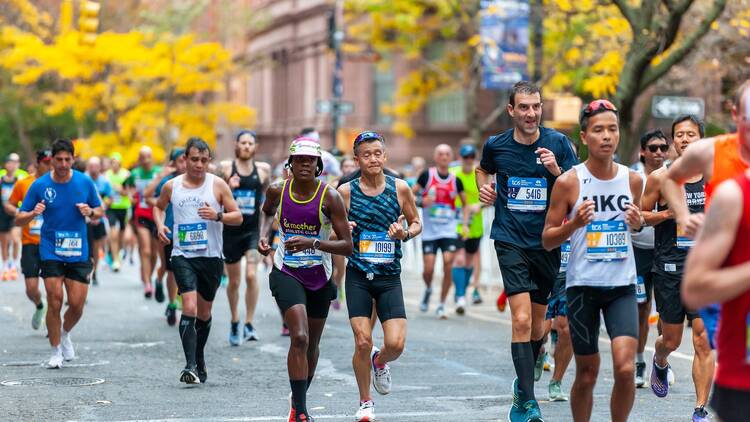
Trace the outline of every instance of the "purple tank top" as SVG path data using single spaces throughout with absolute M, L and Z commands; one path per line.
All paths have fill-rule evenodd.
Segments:
M 283 241 L 294 236 L 301 236 L 328 240 L 328 235 L 323 228 L 321 213 L 323 199 L 328 186 L 319 180 L 315 195 L 309 201 L 301 201 L 293 199 L 291 189 L 293 179 L 286 180 L 282 189 L 282 198 L 279 216 L 279 225 L 282 242 L 280 248 L 282 258 L 281 271 L 295 278 L 306 288 L 310 290 L 318 290 L 326 285 L 329 278 L 327 274 L 325 265 L 330 265 L 330 255 L 321 251 L 312 249 L 292 254 L 287 252 L 283 245 Z

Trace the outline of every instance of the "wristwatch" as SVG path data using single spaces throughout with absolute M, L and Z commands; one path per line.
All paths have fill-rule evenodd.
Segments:
M 406 231 L 406 236 L 402 241 L 403 243 L 407 242 L 412 238 L 411 234 L 407 229 Z
M 88 216 L 89 218 L 93 218 L 93 217 L 95 213 L 94 209 L 90 209 L 90 212 Z
M 223 212 L 219 211 L 217 214 L 215 221 L 220 222 L 222 221 L 223 216 Z
M 321 242 L 319 239 L 314 239 L 313 244 L 313 248 L 314 250 L 318 250 L 320 248 Z

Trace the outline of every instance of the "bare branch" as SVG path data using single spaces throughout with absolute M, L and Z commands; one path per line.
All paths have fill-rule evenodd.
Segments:
M 636 17 L 636 13 L 635 9 L 628 5 L 626 0 L 613 0 L 613 2 L 618 8 L 630 25 L 632 31 L 635 32 L 637 27 Z

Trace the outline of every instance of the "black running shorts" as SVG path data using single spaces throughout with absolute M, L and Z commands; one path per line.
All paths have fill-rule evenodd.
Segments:
M 145 228 L 150 232 L 153 237 L 158 238 L 157 230 L 156 229 L 156 225 L 154 221 L 150 219 L 143 217 L 138 217 L 137 222 L 137 226 Z
M 243 233 L 236 233 L 224 230 L 223 235 L 223 246 L 224 262 L 231 264 L 239 262 L 248 251 L 254 251 L 257 249 L 259 241 L 259 232 L 255 231 L 250 231 Z
M 550 295 L 547 311 L 545 319 L 549 320 L 558 316 L 567 317 L 566 277 L 566 273 L 563 272 L 558 274 L 554 287 Z
M 474 254 L 479 250 L 481 242 L 481 238 L 470 238 L 465 240 L 461 239 L 457 239 L 458 249 L 464 249 L 467 254 Z
M 345 286 L 347 307 L 350 319 L 356 317 L 370 317 L 372 313 L 373 301 L 374 299 L 378 317 L 381 322 L 396 318 L 406 318 L 404 301 L 400 275 L 373 275 L 372 280 L 368 279 L 366 273 L 351 267 L 347 267 Z
M 541 249 L 523 249 L 510 243 L 495 241 L 495 248 L 506 294 L 510 296 L 521 293 L 530 293 L 531 302 L 543 305 L 548 304 L 549 295 L 553 288 L 560 269 L 560 249 L 558 248 L 548 251 Z
M 450 253 L 455 252 L 458 248 L 459 243 L 459 239 L 453 238 L 440 238 L 442 239 L 430 240 L 431 241 L 423 240 L 422 244 L 423 255 L 432 255 L 437 254 L 438 251 L 442 251 L 444 253 Z
M 21 265 L 21 269 L 25 278 L 35 278 L 40 277 L 41 269 L 41 260 L 39 252 L 39 244 L 22 244 Z
M 747 416 L 750 411 L 750 391 L 740 390 L 724 387 L 714 384 L 713 393 L 710 402 L 711 408 L 715 411 L 717 416 L 724 422 L 734 422 L 745 421 L 749 418 Z
M 698 313 L 686 309 L 682 301 L 680 293 L 681 281 L 681 275 L 668 274 L 656 270 L 653 274 L 654 295 L 656 302 L 656 307 L 659 314 L 659 318 L 664 322 L 672 324 L 682 324 L 686 317 L 689 321 L 700 317 Z
M 88 285 L 90 282 L 89 276 L 92 271 L 92 264 L 88 261 L 69 263 L 53 260 L 43 260 L 41 263 L 41 277 L 45 279 L 49 278 L 62 277 L 80 282 Z
M 336 298 L 337 292 L 336 287 L 331 280 L 319 290 L 311 290 L 306 288 L 297 280 L 293 277 L 280 271 L 275 266 L 271 272 L 269 278 L 269 283 L 271 291 L 283 316 L 289 308 L 300 304 L 305 305 L 308 318 L 323 319 L 327 318 L 331 302 Z
M 121 230 L 125 228 L 127 223 L 128 211 L 127 209 L 108 209 L 106 212 L 108 220 L 109 220 L 111 227 L 115 228 L 116 227 Z
M 171 256 L 171 264 L 180 295 L 181 294 L 196 291 L 205 300 L 211 302 L 215 299 L 216 292 L 220 284 L 221 276 L 223 272 L 223 261 L 221 258 L 209 257 L 203 257 L 187 258 L 183 256 Z
M 654 253 L 654 249 L 642 249 L 634 246 L 633 248 L 636 265 L 637 276 L 643 278 L 645 290 L 646 290 L 647 302 L 651 301 L 653 290 L 653 274 L 652 269 L 653 265 Z
M 591 355 L 599 352 L 598 344 L 601 318 L 599 313 L 603 313 L 606 328 L 610 339 L 622 336 L 627 336 L 638 339 L 638 322 L 637 303 L 634 285 L 609 288 L 582 286 L 568 287 L 566 292 L 567 296 L 567 313 L 573 349 L 576 355 Z
M 173 247 L 173 246 L 171 242 L 163 246 L 164 254 L 165 258 L 164 267 L 166 270 L 172 272 L 173 268 L 171 262 L 171 258 Z
M 5 233 L 9 232 L 14 226 L 14 217 L 9 215 L 2 209 L 0 209 L 0 233 Z

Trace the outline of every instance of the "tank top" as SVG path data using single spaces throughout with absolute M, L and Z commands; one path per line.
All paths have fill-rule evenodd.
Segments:
M 240 179 L 239 187 L 233 190 L 233 195 L 243 216 L 243 223 L 239 226 L 224 226 L 224 231 L 233 234 L 252 232 L 258 232 L 259 216 L 259 211 L 263 194 L 263 187 L 257 170 L 257 166 L 253 164 L 253 170 L 249 176 L 243 176 L 238 173 L 235 161 L 232 161 L 232 167 L 231 176 L 238 175 Z
M 689 248 L 693 245 L 694 241 L 686 237 L 681 227 L 677 225 L 675 219 L 668 219 L 654 226 L 655 234 L 655 245 L 653 270 L 662 274 L 666 273 L 681 276 Z M 699 213 L 704 211 L 705 194 L 704 189 L 704 180 L 702 179 L 698 182 L 685 184 L 685 197 L 690 213 Z M 657 211 L 668 210 L 668 205 L 657 204 Z
M 318 180 L 314 195 L 309 200 L 303 201 L 293 198 L 292 187 L 295 179 L 291 178 L 284 181 L 282 189 L 282 198 L 277 214 L 280 241 L 274 256 L 274 266 L 281 271 L 297 280 L 306 288 L 310 290 L 318 290 L 326 285 L 332 274 L 331 253 L 313 249 L 292 253 L 285 250 L 284 243 L 291 237 L 300 236 L 325 240 L 329 239 L 331 230 L 331 222 L 322 210 L 324 200 L 328 185 Z
M 717 340 L 718 358 L 716 372 L 715 383 L 723 387 L 750 391 L 750 289 L 739 296 L 722 304 Z M 744 173 L 735 178 L 742 191 L 742 214 L 731 251 L 722 267 L 729 267 L 739 265 L 750 261 L 750 250 L 747 246 L 750 239 L 750 181 Z
M 617 287 L 636 283 L 636 269 L 629 229 L 625 222 L 626 205 L 633 202 L 629 179 L 629 169 L 617 163 L 618 173 L 612 180 L 601 180 L 594 177 L 589 171 L 584 163 L 572 167 L 576 170 L 579 183 L 579 195 L 573 208 L 566 218 L 571 221 L 584 200 L 594 200 L 595 212 L 594 220 L 585 227 L 575 230 L 570 239 L 571 247 L 566 276 L 566 287 L 581 286 L 604 287 Z
M 401 214 L 401 208 L 398 201 L 395 178 L 385 175 L 385 190 L 375 197 L 368 196 L 361 190 L 360 179 L 355 179 L 350 182 L 351 191 L 350 200 L 349 220 L 357 223 L 352 232 L 353 253 L 348 262 L 348 266 L 363 272 L 376 275 L 387 275 L 400 274 L 401 270 L 400 261 L 402 257 L 401 241 L 389 238 L 387 234 L 389 228 L 392 223 L 396 222 Z
M 428 241 L 446 238 L 457 238 L 457 224 L 455 200 L 458 195 L 458 189 L 455 175 L 450 173 L 445 179 L 441 178 L 436 168 L 429 168 L 429 174 L 427 184 L 422 192 L 423 197 L 431 197 L 434 203 L 430 208 L 423 210 L 423 225 L 422 240 Z
M 198 216 L 198 210 L 204 203 L 208 203 L 210 207 L 218 211 L 223 209 L 214 195 L 214 174 L 207 173 L 203 184 L 197 188 L 188 188 L 183 185 L 184 175 L 177 176 L 173 180 L 173 188 L 170 202 L 172 206 L 173 220 L 172 231 L 173 243 L 172 256 L 183 256 L 187 258 L 208 257 L 223 258 L 222 248 L 223 242 L 221 222 L 204 220 Z
M 715 138 L 714 149 L 713 167 L 711 180 L 705 185 L 706 199 L 706 207 L 715 188 L 723 181 L 734 178 L 748 169 L 748 164 L 741 158 L 740 151 L 739 135 L 736 133 L 718 136 Z

